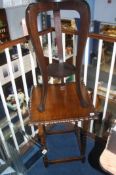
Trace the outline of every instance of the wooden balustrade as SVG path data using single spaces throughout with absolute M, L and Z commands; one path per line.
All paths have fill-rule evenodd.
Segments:
M 28 41 L 29 39 L 29 35 L 22 37 L 17 39 L 8 41 L 2 44 L 0 44 L 0 50 L 4 50 L 3 49 L 11 47 L 19 43 L 23 43 Z M 89 33 L 88 36 L 89 37 L 92 39 L 97 39 L 97 40 L 101 39 L 108 42 L 116 42 L 116 38 L 114 37 L 109 36 L 101 34 L 91 33 Z M 54 29 L 55 28 L 51 27 L 47 29 L 46 29 L 43 31 L 38 32 L 39 35 L 45 35 L 54 31 Z M 62 32 L 69 35 L 78 35 L 78 32 L 73 30 L 69 31 L 70 30 L 63 29 Z

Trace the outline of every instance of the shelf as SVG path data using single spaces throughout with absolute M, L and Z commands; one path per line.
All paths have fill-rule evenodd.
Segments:
M 100 99 L 105 100 L 105 95 L 99 92 L 97 93 L 99 98 Z M 114 100 L 110 97 L 109 96 L 109 101 L 110 103 L 114 103 L 115 105 L 116 101 L 116 100 Z
M 99 98 L 104 100 L 106 98 L 107 88 L 106 84 L 104 82 L 103 84 L 98 86 L 98 90 L 97 95 L 98 93 Z M 115 86 L 111 86 L 111 88 L 109 96 L 109 102 L 114 103 L 116 103 L 116 87 Z

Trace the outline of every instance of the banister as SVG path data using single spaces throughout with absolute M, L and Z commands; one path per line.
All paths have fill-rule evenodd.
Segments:
M 28 41 L 29 37 L 28 35 L 14 40 L 10 40 L 1 44 L 0 45 L 0 51 L 5 50 L 3 49 L 8 48 L 20 43 L 24 43 L 24 42 Z
M 88 34 L 88 38 L 89 37 L 92 39 L 101 39 L 108 42 L 116 42 L 116 37 L 114 37 L 102 34 L 99 34 L 91 32 Z M 63 29 L 62 31 L 67 34 L 72 35 L 73 34 L 78 35 L 78 32 L 73 30 L 69 30 Z
M 94 33 L 89 33 L 88 37 L 92 38 L 93 39 L 101 39 L 108 42 L 116 42 L 116 37 L 114 37 L 106 35 Z
M 27 36 L 24 36 L 20 38 L 13 40 L 8 41 L 2 44 L 0 44 L 0 51 L 5 50 L 3 49 L 8 48 L 13 46 L 19 43 L 23 43 L 29 40 L 30 36 L 29 38 L 29 35 L 25 35 Z M 116 37 L 109 36 L 107 35 L 99 34 L 91 32 L 88 34 L 88 38 L 89 37 L 92 39 L 101 39 L 108 42 L 116 42 Z M 78 35 L 78 32 L 74 30 L 72 30 L 62 29 L 62 32 L 69 35 Z M 50 32 L 50 33 L 55 30 L 53 29 L 55 28 L 51 27 L 47 29 L 45 29 L 45 30 L 41 32 L 40 30 L 38 33 L 40 35 L 45 35 Z
M 23 43 L 29 40 L 30 36 L 29 38 L 29 35 L 25 35 L 27 36 L 24 36 L 20 38 L 12 40 L 10 40 L 1 44 L 0 45 L 0 51 L 5 50 L 3 49 L 8 48 L 20 43 Z M 44 35 L 48 33 L 53 31 L 55 29 L 51 27 L 52 28 L 46 29 L 45 30 L 41 32 L 41 31 L 37 33 L 40 35 Z

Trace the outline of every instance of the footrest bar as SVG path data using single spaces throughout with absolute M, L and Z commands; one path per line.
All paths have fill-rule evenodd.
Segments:
M 48 135 L 57 134 L 62 134 L 74 132 L 74 129 L 70 129 L 72 130 L 58 130 L 50 131 L 46 131 L 47 136 Z
M 77 161 L 85 159 L 84 158 L 84 156 L 79 156 L 81 157 L 73 157 L 61 159 L 52 160 L 48 160 L 48 164 L 62 163 L 66 162 Z

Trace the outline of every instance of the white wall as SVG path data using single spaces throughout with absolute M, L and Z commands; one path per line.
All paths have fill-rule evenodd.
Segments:
M 0 8 L 3 8 L 3 4 L 2 0 L 0 0 Z
M 9 28 L 10 36 L 12 40 L 23 36 L 23 31 L 21 23 L 22 18 L 26 17 L 25 16 L 25 12 L 26 6 L 20 6 L 18 7 L 7 8 L 6 11 L 7 17 Z
M 107 2 L 107 0 L 87 0 L 88 4 L 89 3 L 91 10 L 92 17 L 94 20 L 103 21 L 101 22 L 115 23 L 116 25 L 116 0 L 112 0 L 112 2 L 110 3 Z M 23 36 L 23 32 L 21 24 L 21 19 L 25 17 L 25 12 L 26 6 L 18 6 L 20 7 L 11 8 L 7 8 L 6 11 L 8 20 L 10 35 L 11 35 L 11 39 L 15 39 Z M 76 13 L 70 12 L 70 18 L 77 17 Z M 62 14 L 64 18 L 67 18 L 67 14 L 68 13 L 64 12 Z M 1 3 L 2 1 L 0 0 L 0 1 Z M 32 0 L 34 1 L 36 0 Z
M 95 0 L 86 0 L 88 3 L 90 7 L 91 16 L 91 20 L 95 19 L 94 18 L 94 10 L 95 6 L 94 8 L 95 4 Z
M 94 15 L 94 19 L 100 21 L 108 23 L 115 23 L 116 25 L 116 0 L 110 0 L 113 2 L 109 3 L 108 4 L 108 0 L 95 0 L 95 4 Z
M 27 5 L 26 5 L 11 7 L 6 8 L 6 12 L 8 21 L 10 36 L 12 40 L 15 39 L 16 39 L 23 36 L 23 29 L 21 24 L 22 18 L 25 18 L 25 12 L 26 8 L 30 2 L 36 2 L 36 0 L 28 0 L 27 3 Z M 26 0 L 25 2 L 21 1 L 20 2 L 15 2 L 15 5 L 21 4 L 21 2 L 24 4 L 25 4 Z M 5 1 L 4 2 L 7 0 L 0 0 L 0 2 L 1 2 Z M 15 0 L 17 1 L 19 0 Z M 0 5 L 2 5 L 1 3 Z

